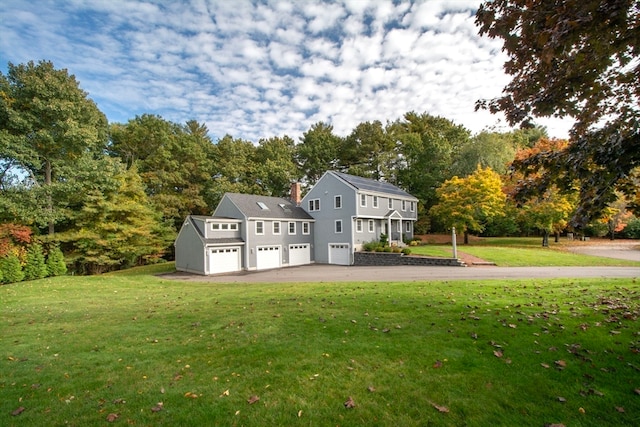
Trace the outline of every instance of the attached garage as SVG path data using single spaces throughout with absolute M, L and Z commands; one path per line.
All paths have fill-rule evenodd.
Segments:
M 280 246 L 258 246 L 257 249 L 257 253 L 256 266 L 257 270 L 277 268 L 281 267 L 281 253 Z
M 346 265 L 351 265 L 351 253 L 349 244 L 329 244 L 329 264 Z
M 228 247 L 224 248 L 210 248 L 209 253 L 209 274 L 217 274 L 238 271 L 241 269 L 241 252 L 240 247 Z
M 289 266 L 302 265 L 311 264 L 311 259 L 310 244 L 306 243 L 307 244 L 293 244 L 289 245 Z

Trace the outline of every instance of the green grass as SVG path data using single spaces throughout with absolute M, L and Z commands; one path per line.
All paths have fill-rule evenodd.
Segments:
M 568 251 L 565 244 L 551 242 L 549 248 L 542 248 L 540 238 L 484 238 L 467 245 L 457 244 L 458 253 L 467 253 L 500 266 L 508 267 L 539 266 L 640 266 L 640 262 L 592 256 L 574 253 Z M 421 246 L 411 247 L 412 254 L 443 257 L 452 257 L 452 251 L 451 244 L 428 244 Z
M 640 345 L 637 320 L 640 313 L 640 288 L 634 279 L 478 281 L 390 283 L 222 284 L 170 281 L 148 274 L 171 270 L 171 264 L 94 277 L 66 277 L 0 286 L 0 426 L 105 425 L 109 414 L 118 414 L 116 425 L 192 426 L 211 425 L 284 425 L 473 426 L 496 425 L 541 426 L 553 422 L 572 426 L 639 425 L 640 413 Z M 351 396 L 356 408 L 346 409 L 344 403 Z M 250 405 L 247 400 L 255 394 L 260 400 Z M 23 406 L 20 416 L 10 413 Z M 153 412 L 160 401 L 163 409 Z

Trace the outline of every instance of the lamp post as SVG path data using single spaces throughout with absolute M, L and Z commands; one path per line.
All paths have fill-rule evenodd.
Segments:
M 457 249 L 456 236 L 455 227 L 452 227 L 452 239 L 453 257 L 455 259 L 457 259 Z

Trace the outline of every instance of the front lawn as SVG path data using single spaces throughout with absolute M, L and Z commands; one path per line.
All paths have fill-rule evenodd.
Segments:
M 95 277 L 66 277 L 0 286 L 0 426 L 76 425 L 164 425 L 171 426 L 232 425 L 345 425 L 414 426 L 497 425 L 540 426 L 551 423 L 570 425 L 637 425 L 640 420 L 640 338 L 637 318 L 640 313 L 640 288 L 634 279 L 480 281 L 389 283 L 221 284 L 169 281 L 148 274 L 146 269 Z M 168 265 L 152 268 L 152 272 L 172 268 Z

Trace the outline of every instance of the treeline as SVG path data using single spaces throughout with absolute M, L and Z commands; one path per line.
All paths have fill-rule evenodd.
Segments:
M 441 187 L 455 177 L 462 180 L 484 169 L 503 176 L 518 153 L 533 149 L 539 140 L 547 141 L 544 129 L 539 127 L 503 133 L 486 130 L 476 135 L 447 119 L 424 113 L 409 112 L 386 123 L 378 121 L 360 123 L 346 136 L 336 135 L 330 124 L 318 122 L 296 139 L 288 136 L 273 136 L 253 142 L 228 135 L 213 142 L 206 126 L 193 120 L 182 124 L 174 123 L 155 115 L 143 114 L 123 123 L 110 123 L 68 70 L 57 70 L 49 61 L 8 66 L 7 75 L 0 74 L 0 223 L 13 227 L 28 227 L 43 254 L 61 249 L 72 272 L 83 274 L 92 274 L 171 259 L 174 238 L 186 214 L 211 214 L 225 191 L 286 197 L 292 181 L 301 181 L 305 187 L 312 186 L 327 169 L 336 170 L 397 184 L 420 199 L 418 232 L 438 231 L 450 226 L 451 214 L 428 216 L 427 212 L 444 199 Z M 496 226 L 497 214 L 479 218 L 481 226 L 465 226 L 468 232 L 483 232 L 491 222 L 495 233 L 520 233 L 516 220 L 509 222 L 509 210 L 505 207 L 500 217 L 510 226 Z M 0 257 L 15 256 L 24 268 L 27 264 L 25 244 L 0 235 Z

